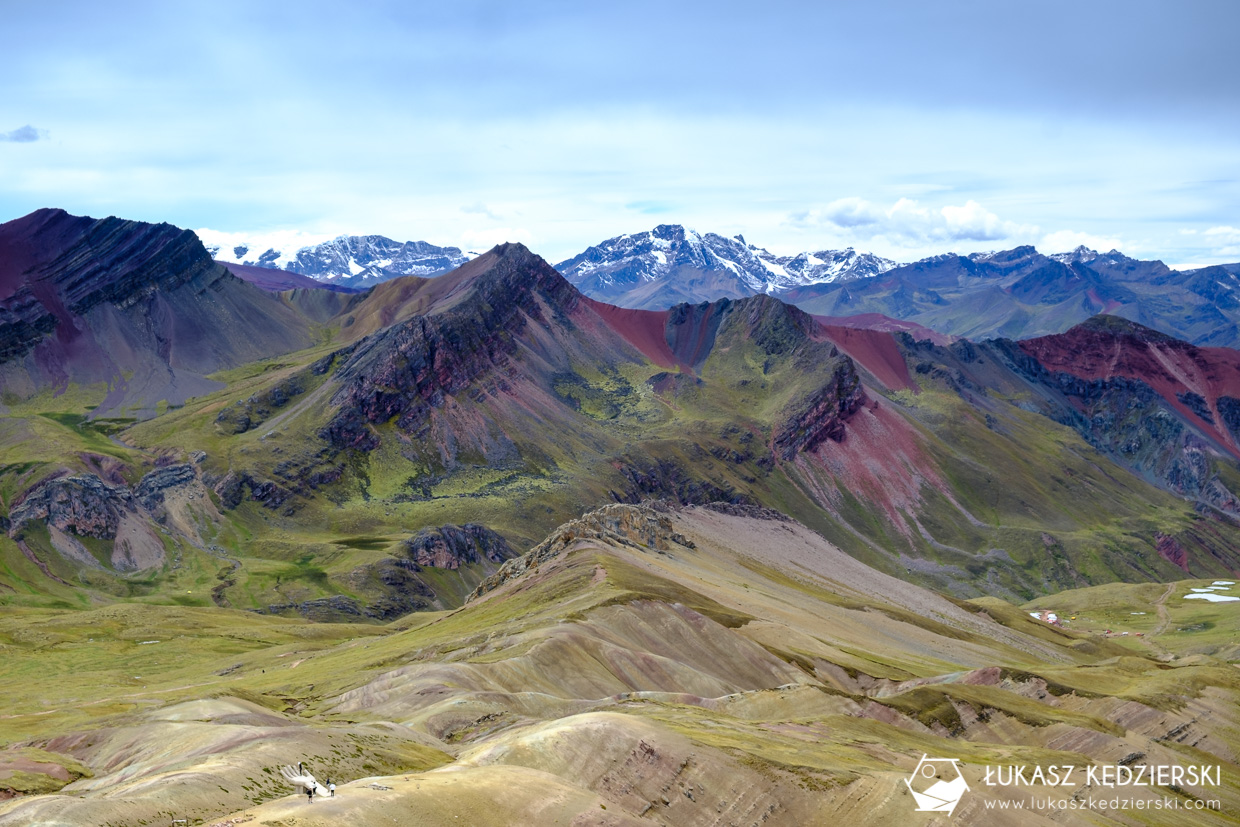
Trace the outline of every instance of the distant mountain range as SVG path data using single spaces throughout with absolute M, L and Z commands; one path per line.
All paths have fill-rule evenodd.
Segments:
M 745 241 L 742 236 L 727 238 L 712 233 L 700 234 L 679 225 L 660 225 L 649 231 L 611 238 L 555 266 L 573 284 L 593 298 L 626 307 L 660 310 L 681 302 L 695 303 L 763 294 L 779 294 L 796 288 L 840 282 L 878 275 L 897 267 L 894 261 L 851 249 L 803 252 L 793 256 L 779 256 Z
M 679 304 L 665 311 L 624 308 L 589 297 L 521 244 L 501 245 L 441 277 L 389 279 L 360 294 L 323 290 L 260 291 L 212 261 L 194 234 L 166 225 L 80 218 L 49 210 L 0 226 L 0 390 L 9 421 L 0 489 L 11 531 L 43 563 L 64 557 L 61 580 L 72 581 L 77 547 L 56 531 L 106 541 L 108 558 L 124 560 L 113 522 L 159 518 L 158 486 L 194 486 L 195 502 L 223 511 L 169 518 L 196 548 L 207 542 L 195 526 L 243 519 L 254 533 L 317 531 L 343 508 L 372 511 L 378 534 L 483 521 L 514 548 L 528 545 L 583 508 L 617 500 L 751 504 L 785 511 L 873 565 L 964 596 L 984 590 L 1027 598 L 1055 587 L 1191 573 L 1220 576 L 1240 567 L 1232 521 L 1240 518 L 1240 357 L 1232 350 L 1196 346 L 1115 316 L 1099 316 L 1067 331 L 1025 341 L 952 339 L 887 316 L 813 315 L 770 294 Z M 235 581 L 253 582 L 261 599 L 225 583 L 218 594 L 258 608 L 296 603 L 298 614 L 386 618 L 419 607 L 456 605 L 505 554 L 492 536 L 473 532 L 488 550 L 460 551 L 451 587 L 416 559 L 371 553 L 369 535 L 343 535 L 340 561 L 291 591 L 242 566 Z M 1061 261 L 1023 250 L 937 260 L 819 286 L 841 290 L 913 280 L 947 287 L 982 283 L 986 295 L 1036 302 L 1082 290 L 1116 302 L 1122 286 L 1188 277 L 1156 264 L 1080 250 Z M 669 229 L 666 248 L 722 262 L 719 250 L 751 249 Z M 1098 544 L 1123 534 L 1126 551 L 1102 554 Z M 1226 520 L 1207 532 L 1199 513 Z
M 1185 271 L 1173 270 L 1160 261 L 1137 260 L 1115 250 L 1103 254 L 1082 246 L 1071 252 L 1044 255 L 1031 246 L 967 255 L 945 254 L 903 264 L 850 248 L 779 256 L 742 238 L 695 232 L 680 225 L 664 224 L 647 231 L 613 237 L 555 266 L 568 281 L 589 297 L 626 308 L 656 309 L 767 294 L 820 316 L 841 317 L 876 314 L 948 336 L 972 338 L 1028 338 L 1062 332 L 1100 312 L 1123 317 L 1198 345 L 1240 347 L 1240 264 L 1228 264 Z M 381 236 L 343 236 L 326 243 L 292 250 L 208 246 L 215 259 L 260 268 L 280 268 L 336 287 L 362 288 L 403 275 L 435 276 L 459 266 L 476 254 L 422 242 L 397 242 Z M 262 279 L 237 268 L 236 274 L 274 290 L 306 285 L 287 279 Z
M 398 242 L 380 235 L 343 236 L 315 245 L 298 247 L 273 245 L 258 238 L 225 244 L 209 231 L 200 231 L 208 251 L 216 261 L 260 268 L 284 270 L 340 287 L 363 289 L 389 279 L 407 275 L 429 277 L 446 273 L 476 256 L 454 247 L 440 247 L 424 241 Z

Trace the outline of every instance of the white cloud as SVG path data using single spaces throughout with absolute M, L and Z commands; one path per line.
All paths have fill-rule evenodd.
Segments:
M 1228 226 L 1217 226 L 1204 231 L 1202 234 L 1208 238 L 1211 243 L 1221 243 L 1227 245 L 1233 245 L 1240 244 L 1240 228 Z
M 1069 252 L 1080 246 L 1084 246 L 1100 252 L 1108 252 L 1113 249 L 1122 250 L 1124 246 L 1124 242 L 1118 238 L 1104 237 L 1077 231 L 1064 230 L 1046 234 L 1038 245 L 1039 250 L 1046 254 Z
M 28 125 L 26 125 L 6 133 L 0 133 L 0 141 L 24 143 L 34 142 L 48 137 L 48 131 Z
M 477 202 L 467 206 L 463 206 L 459 209 L 466 214 L 477 215 L 481 215 L 494 220 L 500 220 L 501 216 L 488 205 L 481 202 Z
M 976 201 L 968 200 L 963 205 L 923 206 L 915 200 L 902 197 L 887 209 L 861 198 L 852 197 L 835 200 L 822 208 L 789 215 L 788 224 L 802 228 L 833 226 L 846 231 L 857 238 L 867 240 L 881 239 L 897 246 L 909 248 L 960 241 L 995 241 L 1017 236 L 1028 236 L 1037 232 L 1037 228 L 1002 219 Z
M 876 224 L 883 220 L 884 215 L 880 209 L 864 199 L 852 197 L 837 200 L 828 205 L 825 212 L 825 218 L 837 226 L 844 228 L 867 226 Z

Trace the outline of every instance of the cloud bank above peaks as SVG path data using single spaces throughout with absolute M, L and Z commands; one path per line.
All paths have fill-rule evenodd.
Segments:
M 789 215 L 789 224 L 808 229 L 836 228 L 861 241 L 883 240 L 896 246 L 913 249 L 938 244 L 964 241 L 985 242 L 1032 236 L 1038 232 L 1037 227 L 1003 219 L 974 200 L 968 200 L 962 205 L 924 206 L 914 199 L 901 198 L 888 208 L 861 198 L 849 197 L 835 200 L 820 209 L 813 209 Z

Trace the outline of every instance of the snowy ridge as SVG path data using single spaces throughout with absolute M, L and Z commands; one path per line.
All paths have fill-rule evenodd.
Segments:
M 651 230 L 609 239 L 555 266 L 567 279 L 588 293 L 617 291 L 647 283 L 675 277 L 678 271 L 729 273 L 747 294 L 776 293 L 803 286 L 877 275 L 895 267 L 896 262 L 850 248 L 840 251 L 803 252 L 794 256 L 778 256 L 763 248 L 747 243 L 740 234 L 730 239 L 713 233 L 702 234 L 679 225 L 660 225 Z
M 1074 251 L 1054 254 L 1049 255 L 1048 257 L 1062 263 L 1068 264 L 1078 262 L 1089 262 L 1098 258 L 1099 254 L 1096 250 L 1092 250 L 1084 245 L 1080 245 Z M 1112 251 L 1112 255 L 1118 254 L 1117 251 Z
M 289 232 L 260 235 L 221 232 L 203 229 L 196 232 L 216 261 L 287 270 L 337 285 L 363 288 L 398 276 L 413 275 L 428 277 L 447 272 L 476 257 L 476 253 L 463 252 L 457 247 L 442 247 L 423 241 L 398 242 L 380 235 L 356 236 L 342 235 L 332 239 L 296 232 Z

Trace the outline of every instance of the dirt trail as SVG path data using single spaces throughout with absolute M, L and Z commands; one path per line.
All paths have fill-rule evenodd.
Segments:
M 1163 594 L 1153 603 L 1159 619 L 1158 625 L 1147 634 L 1139 640 L 1161 653 L 1160 659 L 1174 659 L 1174 654 L 1152 639 L 1165 632 L 1170 623 L 1170 617 L 1165 603 L 1174 591 L 1175 584 L 1168 584 Z
M 1166 607 L 1166 602 L 1174 590 L 1175 584 L 1169 584 L 1164 592 L 1154 604 L 1160 621 L 1159 625 L 1148 636 L 1153 637 L 1162 634 L 1166 629 L 1170 622 L 1169 612 Z

